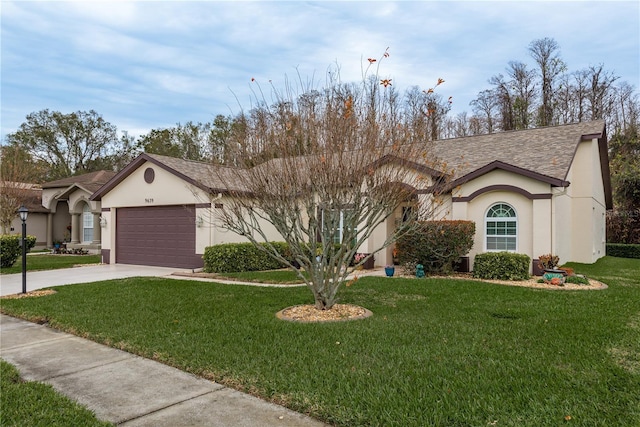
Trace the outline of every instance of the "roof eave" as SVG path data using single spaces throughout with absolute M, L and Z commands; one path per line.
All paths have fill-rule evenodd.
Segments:
M 571 183 L 566 180 L 552 177 L 529 170 L 500 161 L 496 160 L 465 175 L 452 181 L 448 186 L 449 190 L 454 188 L 495 170 L 503 170 L 527 177 L 539 181 L 546 183 L 554 187 L 568 187 Z
M 154 158 L 146 153 L 142 153 L 121 171 L 105 184 L 101 187 L 91 196 L 90 200 L 99 200 L 129 176 L 145 162 L 150 162 L 196 187 L 208 193 L 215 193 L 222 192 L 221 190 L 213 189 L 206 186 L 200 182 L 168 166 L 162 162 Z

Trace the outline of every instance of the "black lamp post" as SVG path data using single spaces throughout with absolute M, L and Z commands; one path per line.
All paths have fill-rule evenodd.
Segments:
M 26 222 L 29 210 L 23 205 L 18 210 L 19 216 L 22 222 L 22 242 L 21 240 L 22 248 L 22 294 L 26 293 L 26 236 L 27 238 L 26 231 Z

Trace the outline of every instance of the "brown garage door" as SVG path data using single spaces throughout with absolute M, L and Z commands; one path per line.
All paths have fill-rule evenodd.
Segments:
M 116 212 L 116 263 L 161 266 L 185 268 L 201 268 L 203 264 L 202 255 L 195 255 L 195 206 L 180 206 L 166 206 L 118 208 Z

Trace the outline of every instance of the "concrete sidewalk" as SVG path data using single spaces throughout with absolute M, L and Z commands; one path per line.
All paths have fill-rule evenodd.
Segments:
M 123 426 L 145 426 L 164 427 L 209 426 L 320 427 L 326 425 L 301 414 L 159 363 L 43 326 L 0 314 L 0 357 L 18 368 L 24 379 L 51 384 L 55 389 L 90 409 L 101 419 Z

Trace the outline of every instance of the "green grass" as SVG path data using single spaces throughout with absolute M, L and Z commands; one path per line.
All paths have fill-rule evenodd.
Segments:
M 452 279 L 413 279 L 364 277 L 342 292 L 342 302 L 365 306 L 375 315 L 360 321 L 318 324 L 302 324 L 277 320 L 275 312 L 290 305 L 312 303 L 311 293 L 304 287 L 278 288 L 252 287 L 156 278 L 138 278 L 60 287 L 57 294 L 45 297 L 2 301 L 2 312 L 34 320 L 48 321 L 51 326 L 115 346 L 252 393 L 338 426 L 560 426 L 640 426 L 640 260 L 606 258 L 593 265 L 571 264 L 575 271 L 605 282 L 610 288 L 602 291 L 542 290 Z
M 58 393 L 50 386 L 42 383 L 34 382 L 26 382 L 21 379 L 18 371 L 10 364 L 0 359 L 0 401 L 2 410 L 0 418 L 0 426 L 112 426 L 112 424 L 98 420 L 92 412 Z
M 303 283 L 294 271 L 290 270 L 274 270 L 272 271 L 257 271 L 247 272 L 225 273 L 220 273 L 216 275 L 221 278 L 227 278 L 240 281 L 247 282 L 282 284 L 298 284 Z M 308 275 L 305 271 L 303 274 Z
M 27 271 L 49 270 L 73 267 L 74 265 L 83 264 L 96 264 L 101 262 L 101 255 L 27 255 Z M 0 274 L 10 274 L 21 273 L 22 269 L 22 258 L 19 258 L 13 266 L 8 268 L 3 268 L 0 270 Z

